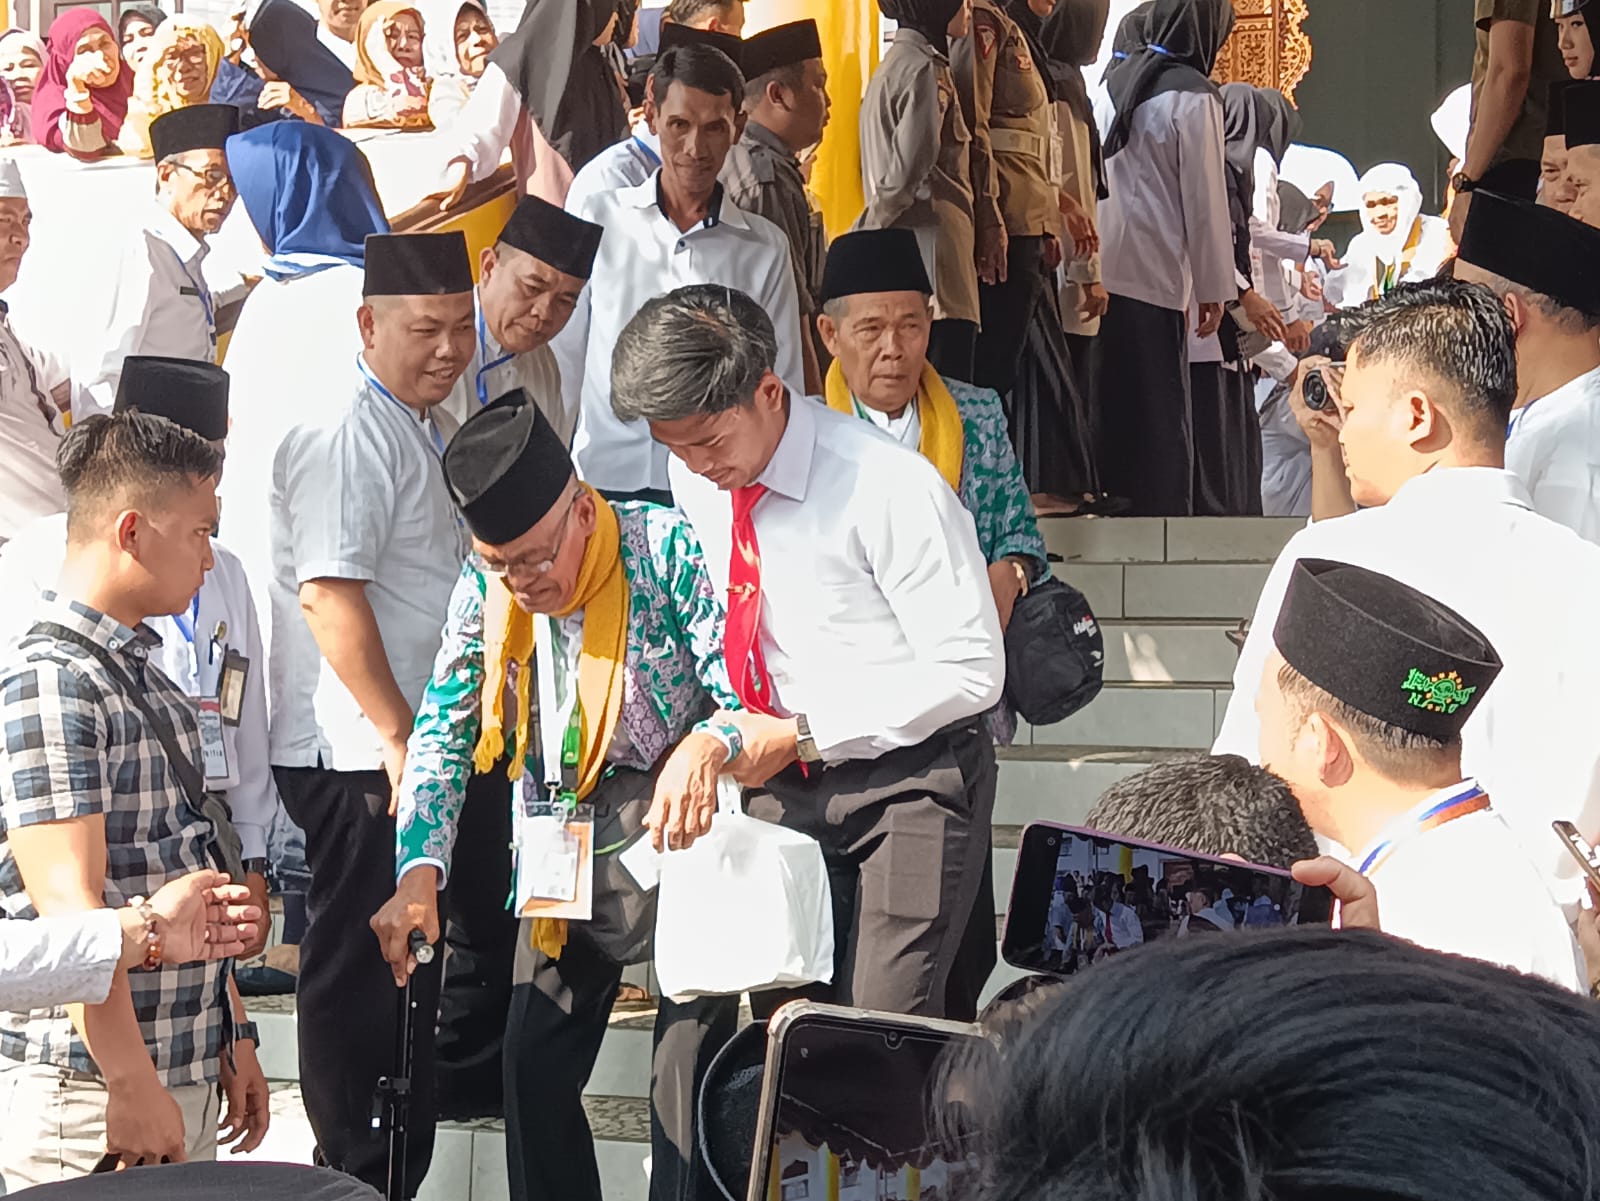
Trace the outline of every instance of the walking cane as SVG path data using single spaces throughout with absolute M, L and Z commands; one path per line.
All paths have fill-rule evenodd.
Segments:
M 394 1073 L 380 1078 L 377 1085 L 372 1124 L 373 1130 L 388 1129 L 389 1149 L 386 1194 L 387 1201 L 411 1201 L 407 1189 L 406 1172 L 413 1061 L 412 1035 L 416 1004 L 413 998 L 413 978 L 409 976 L 400 993 L 396 1037 Z M 408 941 L 410 952 L 420 966 L 431 963 L 436 953 L 421 929 L 411 931 Z

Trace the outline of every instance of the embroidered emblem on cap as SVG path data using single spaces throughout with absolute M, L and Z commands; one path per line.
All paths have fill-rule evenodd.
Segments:
M 1431 676 L 1413 667 L 1402 685 L 1402 689 L 1409 694 L 1408 699 L 1411 705 L 1432 712 L 1453 714 L 1470 702 L 1478 688 L 1465 686 L 1459 673 L 1453 671 Z

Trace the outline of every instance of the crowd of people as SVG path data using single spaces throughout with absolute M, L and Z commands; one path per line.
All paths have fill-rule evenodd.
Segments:
M 0 963 L 0 1089 L 17 1119 L 0 1127 L 0 1182 L 10 1189 L 92 1171 L 108 1151 L 131 1165 L 257 1148 L 271 1119 L 247 996 L 295 991 L 302 1094 L 323 1164 L 382 1187 L 388 1134 L 371 1123 L 374 1084 L 392 1070 L 398 985 L 429 1015 L 417 1035 L 406 1178 L 426 1178 L 437 1120 L 504 1112 L 514 1199 L 601 1197 L 583 1094 L 628 968 L 650 959 L 657 900 L 620 852 L 685 850 L 709 832 L 728 776 L 749 814 L 816 841 L 833 891 L 834 973 L 804 993 L 895 1013 L 974 1019 L 995 962 L 991 844 L 997 753 L 1019 728 L 1009 684 L 1091 617 L 1061 610 L 1040 516 L 1296 514 L 1312 518 L 1275 565 L 1250 626 L 1214 757 L 1158 766 L 1106 794 L 1091 827 L 1332 883 L 1346 920 L 1588 992 L 1600 941 L 1552 819 L 1600 831 L 1600 645 L 1580 604 L 1600 575 L 1600 95 L 1582 0 L 1477 0 L 1481 61 L 1446 216 L 1428 216 L 1415 174 L 1297 146 L 1299 115 L 1280 92 L 1210 79 L 1235 17 L 1229 0 L 1151 0 L 1122 20 L 1103 79 L 1087 77 L 1107 32 L 1107 0 L 878 0 L 895 30 L 861 100 L 861 214 L 830 241 L 807 179 L 831 116 L 825 46 L 813 20 L 744 35 L 744 0 L 672 0 L 647 55 L 631 2 L 534 0 L 503 38 L 478 2 L 263 0 L 221 29 L 149 6 L 61 11 L 43 41 L 24 29 L 1 34 L 0 211 L 0 293 L 30 252 L 29 156 L 149 158 L 152 205 L 105 270 L 106 322 L 57 343 L 0 308 L 0 910 Z M 1193 935 L 1284 924 L 1290 892 L 1249 871 L 1155 877 L 1064 869 L 1049 933 L 1061 970 L 1158 941 L 1171 968 Z M 659 998 L 651 1081 L 652 1198 L 697 1198 L 696 1090 L 740 1020 L 737 996 Z M 435 202 L 446 215 L 510 157 L 516 208 L 474 262 L 461 232 L 393 232 L 353 127 L 442 131 Z M 218 280 L 211 238 L 247 219 L 260 262 Z M 1501 881 L 1504 903 L 1483 914 L 1449 902 L 1464 872 Z M 1335 209 L 1357 209 L 1363 229 L 1342 252 L 1317 233 Z M 54 990 L 7 990 L 7 975 L 54 976 Z M 796 994 L 753 993 L 758 1019 Z

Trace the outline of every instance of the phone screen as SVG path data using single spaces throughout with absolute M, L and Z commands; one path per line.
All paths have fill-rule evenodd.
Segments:
M 959 1071 L 951 1071 L 949 1057 L 977 1036 L 938 1032 L 885 1021 L 799 1016 L 785 1032 L 776 1088 L 777 1105 L 771 1141 L 750 1196 L 761 1201 L 842 1201 L 893 1198 L 903 1201 L 941 1201 L 963 1192 L 973 1167 L 962 1149 L 972 1114 L 963 1103 Z
M 1325 888 L 1305 888 L 1280 869 L 1229 861 L 1083 829 L 1039 823 L 1024 830 L 1002 944 L 1002 956 L 1013 966 L 1034 972 L 1069 975 L 1111 957 L 1159 940 L 1331 922 L 1332 899 Z

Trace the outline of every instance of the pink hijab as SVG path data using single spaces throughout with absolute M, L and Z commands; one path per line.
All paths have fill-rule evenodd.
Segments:
M 65 150 L 59 126 L 60 118 L 66 108 L 64 95 L 67 71 L 74 57 L 79 39 L 92 28 L 98 27 L 106 31 L 115 46 L 117 39 L 109 24 L 98 12 L 89 8 L 74 8 L 61 13 L 51 25 L 48 38 L 48 54 L 32 100 L 32 126 L 35 138 L 52 151 L 61 152 Z M 132 71 L 119 60 L 119 76 L 109 87 L 91 90 L 91 103 L 101 122 L 103 135 L 108 144 L 115 140 L 123 124 L 133 86 Z

